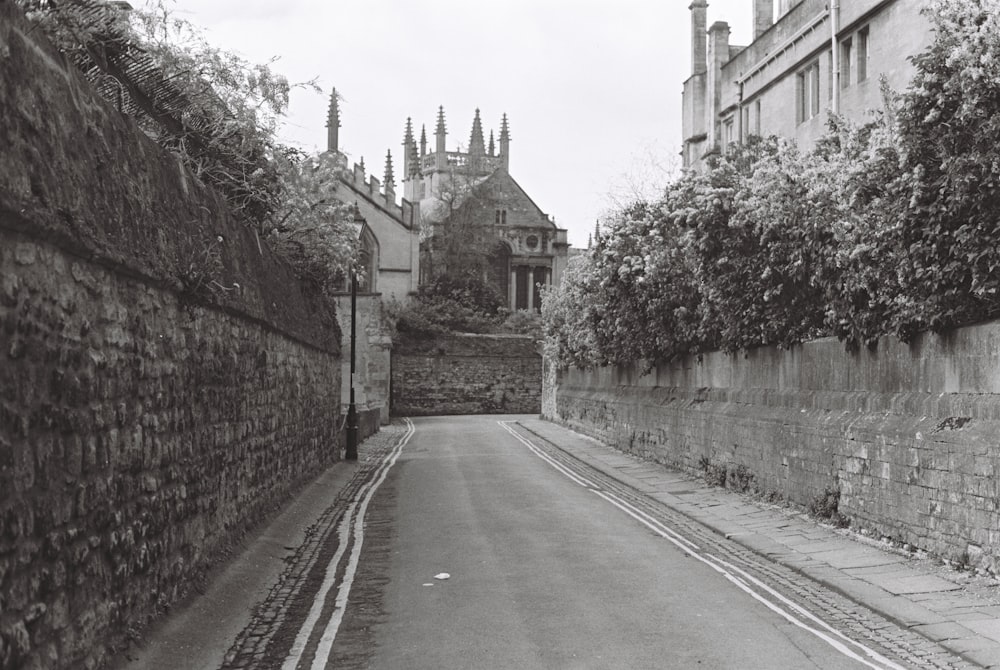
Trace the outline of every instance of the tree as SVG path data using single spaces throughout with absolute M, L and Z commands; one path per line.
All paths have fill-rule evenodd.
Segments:
M 341 278 L 351 271 L 362 273 L 364 269 L 359 267 L 359 242 L 353 222 L 353 210 L 336 197 L 344 169 L 331 153 L 305 155 L 295 150 L 287 150 L 277 155 L 275 160 L 282 187 L 282 196 L 274 213 L 263 223 L 263 237 L 275 252 L 290 263 L 299 277 L 313 282 L 330 292 L 339 291 Z
M 895 187 L 900 196 L 900 241 L 908 253 L 908 266 L 903 285 L 910 298 L 899 326 L 908 332 L 927 327 L 938 330 L 1000 314 L 1000 85 L 1000 2 L 996 0 L 932 0 L 923 12 L 933 24 L 935 36 L 930 48 L 913 59 L 917 72 L 910 88 L 903 94 L 898 114 L 899 142 L 899 174 Z
M 474 300 L 473 305 L 487 315 L 494 316 L 505 304 L 498 287 L 491 281 L 492 263 L 500 240 L 493 217 L 495 200 L 488 177 L 459 170 L 451 170 L 443 176 L 433 194 L 433 205 L 421 211 L 425 224 L 422 234 L 423 261 L 430 279 L 425 290 L 433 294 L 450 295 L 457 289 L 465 293 L 464 298 Z

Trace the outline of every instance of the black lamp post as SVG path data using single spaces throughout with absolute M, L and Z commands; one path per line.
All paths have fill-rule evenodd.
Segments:
M 358 285 L 356 272 L 352 272 L 351 287 L 351 325 L 350 348 L 350 397 L 346 421 L 346 444 L 345 459 L 350 460 L 358 460 L 358 417 L 355 399 L 356 335 L 356 314 L 357 292 Z

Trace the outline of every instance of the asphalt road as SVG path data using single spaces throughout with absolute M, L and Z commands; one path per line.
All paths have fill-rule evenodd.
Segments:
M 829 636 L 802 624 L 782 603 L 753 595 L 726 571 L 693 555 L 685 545 L 588 480 L 561 471 L 532 448 L 530 434 L 519 439 L 496 417 L 443 417 L 414 420 L 415 429 L 363 509 L 365 523 L 358 522 L 357 565 L 337 569 L 335 584 L 351 583 L 343 619 L 326 628 L 325 641 L 316 642 L 285 667 L 317 667 L 344 668 L 787 668 L 791 669 L 880 667 L 842 652 Z

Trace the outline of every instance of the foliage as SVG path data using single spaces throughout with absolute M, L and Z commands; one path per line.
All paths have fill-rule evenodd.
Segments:
M 337 200 L 336 193 L 343 168 L 331 154 L 305 155 L 298 151 L 288 150 L 277 156 L 275 161 L 282 184 L 282 197 L 273 215 L 264 223 L 263 236 L 273 250 L 290 264 L 301 278 L 314 282 L 330 292 L 338 290 L 343 274 L 357 263 L 359 244 L 354 226 L 352 208 Z M 360 273 L 362 268 L 353 268 Z
M 502 300 L 494 288 L 473 272 L 458 276 L 442 275 L 420 289 L 417 296 L 403 307 L 398 314 L 396 328 L 401 333 L 406 333 L 416 337 L 427 337 L 446 332 L 481 333 L 495 332 L 506 316 L 506 311 L 502 306 Z
M 588 253 L 571 257 L 562 275 L 560 286 L 550 285 L 543 287 L 541 312 L 543 331 L 545 338 L 544 350 L 546 358 L 558 361 L 565 366 L 572 365 L 582 368 L 594 366 L 604 362 L 599 358 L 592 325 L 597 319 L 597 312 L 604 303 L 596 297 L 597 285 L 592 256 Z
M 503 333 L 525 335 L 531 335 L 537 342 L 543 339 L 543 323 L 540 313 L 521 309 L 511 312 L 499 327 L 498 332 Z
M 99 0 L 73 0 L 57 3 L 50 0 L 18 0 L 26 13 L 113 104 L 132 117 L 155 142 L 176 154 L 202 180 L 223 195 L 236 215 L 249 223 L 260 224 L 273 211 L 280 196 L 280 185 L 272 160 L 277 122 L 288 106 L 289 81 L 271 70 L 269 65 L 253 65 L 238 56 L 210 45 L 195 26 L 170 14 L 162 1 L 125 12 Z
M 900 163 L 897 190 L 909 199 L 900 203 L 900 242 L 908 253 L 905 287 L 911 297 L 902 324 L 912 330 L 926 326 L 938 330 L 1000 313 L 1000 228 L 997 221 L 1000 208 L 1000 3 L 996 0 L 933 0 L 924 12 L 936 32 L 931 48 L 913 59 L 918 71 L 909 90 L 905 93 L 898 115 Z
M 914 59 L 916 75 L 910 88 L 899 96 L 883 88 L 884 109 L 860 125 L 832 117 L 827 134 L 807 153 L 774 138 L 756 139 L 716 157 L 705 174 L 688 174 L 667 186 L 660 200 L 637 203 L 620 211 L 583 264 L 565 275 L 561 288 L 548 292 L 544 312 L 548 354 L 562 366 L 661 360 L 714 348 L 737 351 L 760 345 L 788 346 L 812 337 L 833 333 L 850 347 L 873 346 L 883 335 L 894 334 L 907 341 L 922 329 L 939 330 L 1000 315 L 1000 0 L 932 0 L 925 11 L 936 31 L 932 45 Z
M 426 221 L 430 222 L 422 232 L 424 237 L 422 246 L 430 251 L 423 259 L 431 276 L 438 277 L 445 275 L 476 276 L 489 277 L 492 270 L 490 263 L 495 254 L 500 239 L 493 226 L 494 202 L 490 186 L 485 178 L 453 169 L 444 175 L 433 194 L 433 205 L 421 209 Z
M 333 195 L 340 169 L 330 157 L 306 156 L 275 141 L 278 124 L 287 109 L 291 84 L 267 64 L 253 64 L 234 54 L 211 45 L 196 26 L 171 14 L 161 0 L 126 12 L 100 0 L 17 0 L 28 16 L 81 71 L 107 100 L 129 115 L 152 140 L 177 155 L 194 174 L 225 198 L 232 212 L 291 265 L 299 276 L 329 289 L 350 266 L 358 252 L 349 211 L 336 203 Z M 198 277 L 198 286 L 222 286 L 210 276 Z M 297 86 L 316 87 L 310 82 Z

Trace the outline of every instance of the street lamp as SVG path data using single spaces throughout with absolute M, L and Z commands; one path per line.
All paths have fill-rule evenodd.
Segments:
M 345 460 L 358 460 L 358 437 L 359 431 L 355 392 L 356 356 L 356 327 L 357 313 L 358 269 L 356 265 L 351 271 L 351 320 L 350 343 L 350 388 L 349 402 L 346 420 L 346 437 Z M 354 213 L 354 223 L 358 241 L 363 240 L 367 223 L 361 214 L 355 202 Z
M 355 397 L 356 341 L 356 310 L 358 282 L 356 269 L 351 272 L 351 322 L 350 345 L 350 393 L 348 409 L 346 420 L 347 426 L 345 459 L 350 460 L 357 460 L 358 456 L 357 446 L 358 442 L 358 418 Z

